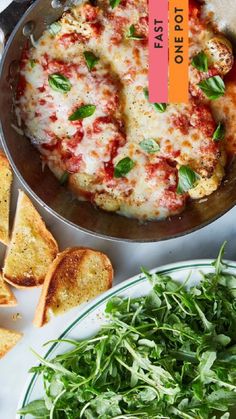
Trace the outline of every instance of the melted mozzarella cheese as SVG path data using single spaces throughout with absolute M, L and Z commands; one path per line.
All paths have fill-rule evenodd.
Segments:
M 81 200 L 91 195 L 93 201 L 101 208 L 142 219 L 158 219 L 180 212 L 185 207 L 186 195 L 178 195 L 176 191 L 178 180 L 177 165 L 188 165 L 200 175 L 205 187 L 201 188 L 201 195 L 207 195 L 217 188 L 223 176 L 222 164 L 219 162 L 220 146 L 211 139 L 216 126 L 205 98 L 203 117 L 195 100 L 191 97 L 188 105 L 169 105 L 164 113 L 159 113 L 148 101 L 144 94 L 144 90 L 148 85 L 148 49 L 146 41 L 137 41 L 126 38 L 130 25 L 135 25 L 136 30 L 146 31 L 147 23 L 147 0 L 128 0 L 112 10 L 108 0 L 98 0 L 96 8 L 85 2 L 67 11 L 61 19 L 61 30 L 54 36 L 47 30 L 41 37 L 36 48 L 29 50 L 29 56 L 22 61 L 21 74 L 26 80 L 25 90 L 18 100 L 18 112 L 24 123 L 26 133 L 38 148 L 52 171 L 59 177 L 66 171 L 70 172 L 69 186 Z M 190 21 L 190 58 L 200 51 L 214 33 L 202 24 Z M 71 90 L 64 93 L 53 90 L 48 83 L 48 76 L 55 73 L 65 75 L 71 83 Z M 115 178 L 112 174 L 113 168 L 126 156 L 134 161 L 134 168 L 122 178 Z M 95 105 L 96 109 L 93 115 L 80 121 L 70 121 L 69 117 L 79 107 L 87 104 Z M 140 142 L 145 139 L 155 139 L 161 147 L 157 154 L 149 154 L 141 149 Z M 100 60 L 91 72 L 88 68 L 83 57 L 83 51 L 92 51 Z M 193 92 L 196 85 L 195 77 L 198 77 L 191 68 L 190 77 Z M 209 178 L 214 178 L 214 182 L 205 182 Z M 222 176 L 214 176 L 216 170 Z M 198 197 L 196 191 L 191 196 Z

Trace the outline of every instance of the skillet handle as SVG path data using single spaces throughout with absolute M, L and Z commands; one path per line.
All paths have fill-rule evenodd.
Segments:
M 0 43 L 4 44 L 16 25 L 27 9 L 34 1 L 35 0 L 13 0 L 9 5 L 9 6 L 0 13 Z

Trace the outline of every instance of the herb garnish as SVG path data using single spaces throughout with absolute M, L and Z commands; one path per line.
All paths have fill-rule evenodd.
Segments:
M 135 165 L 135 163 L 131 158 L 127 157 L 125 157 L 116 164 L 114 171 L 114 176 L 117 178 L 123 177 L 131 171 Z
M 214 76 L 202 81 L 198 85 L 200 88 L 205 94 L 209 99 L 213 100 L 217 99 L 225 94 L 225 84 L 223 80 L 220 76 Z
M 167 108 L 167 104 L 165 103 L 151 103 L 149 102 L 159 113 L 163 113 L 165 112 Z M 149 101 L 149 92 L 147 88 L 144 88 L 143 91 L 145 98 Z
M 187 166 L 181 166 L 178 171 L 178 175 L 179 181 L 178 179 L 177 193 L 180 194 L 184 193 L 196 186 L 197 180 L 199 179 L 199 175 L 189 167 Z
M 193 58 L 192 62 L 192 66 L 199 70 L 200 71 L 204 72 L 208 72 L 208 58 L 206 54 L 202 51 L 201 51 L 194 57 Z
M 60 179 L 60 183 L 61 185 L 65 185 L 67 182 L 69 177 L 69 173 L 65 171 L 62 175 Z
M 189 277 L 182 283 L 175 282 L 168 274 L 153 274 L 143 271 L 153 287 L 146 297 L 123 298 L 118 295 L 107 302 L 106 312 L 109 318 L 96 336 L 80 341 L 64 340 L 72 346 L 69 351 L 50 360 L 39 357 L 40 365 L 31 369 L 31 372 L 41 374 L 44 384 L 45 400 L 37 400 L 30 403 L 18 413 L 24 415 L 31 414 L 35 418 L 94 419 L 98 418 L 151 419 L 163 418 L 180 419 L 192 419 L 229 418 L 229 409 L 236 404 L 236 317 L 235 304 L 236 276 L 229 272 L 222 260 L 225 244 L 224 244 L 211 272 L 202 275 L 201 282 L 196 286 L 188 286 Z
M 71 115 L 70 115 L 68 119 L 71 121 L 80 120 L 84 119 L 85 118 L 89 117 L 93 115 L 96 109 L 96 106 L 94 105 L 84 105 L 80 107 Z
M 65 93 L 71 90 L 71 84 L 68 78 L 65 76 L 61 74 L 56 73 L 54 74 L 49 75 L 48 80 L 49 85 L 53 90 Z
M 143 40 L 146 38 L 140 35 L 136 34 L 135 25 L 131 25 L 129 28 L 128 34 L 127 35 L 127 39 L 138 40 Z
M 34 59 L 30 59 L 29 61 L 31 68 L 34 68 L 36 64 L 36 60 Z
M 158 143 L 153 139 L 143 139 L 139 144 L 141 148 L 145 151 L 150 154 L 153 154 L 159 151 L 160 149 L 160 147 Z
M 83 54 L 88 68 L 89 68 L 90 71 L 94 68 L 97 63 L 98 63 L 99 59 L 93 52 L 89 51 L 85 51 Z
M 121 1 L 122 0 L 110 0 L 110 5 L 112 9 L 113 9 L 119 5 Z
M 224 124 L 220 122 L 217 127 L 213 135 L 213 140 L 215 141 L 219 141 L 224 139 L 225 135 L 225 128 Z

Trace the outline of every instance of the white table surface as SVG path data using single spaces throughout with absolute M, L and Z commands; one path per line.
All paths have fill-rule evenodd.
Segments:
M 106 252 L 112 260 L 115 270 L 115 284 L 134 275 L 139 272 L 140 265 L 150 268 L 177 261 L 201 258 L 214 258 L 224 240 L 228 241 L 226 258 L 236 260 L 236 207 L 219 220 L 197 232 L 184 237 L 154 244 L 132 244 L 113 242 L 93 237 L 87 234 L 82 233 L 70 226 L 66 226 L 46 212 L 44 208 L 38 209 L 58 241 L 61 250 L 68 246 L 79 245 L 88 246 Z M 14 419 L 18 401 L 28 377 L 27 370 L 35 363 L 35 359 L 29 350 L 30 346 L 40 353 L 46 352 L 41 346 L 46 341 L 57 337 L 78 313 L 79 309 L 75 309 L 63 316 L 57 318 L 44 328 L 38 330 L 33 327 L 32 322 L 34 311 L 40 291 L 36 290 L 33 291 L 15 291 L 19 303 L 16 308 L 0 308 L 0 326 L 16 329 L 23 332 L 24 336 L 20 343 L 0 361 L 0 419 Z M 19 181 L 14 179 L 13 209 L 16 201 L 17 189 L 21 186 Z M 11 0 L 0 0 L 0 11 L 9 4 Z M 0 245 L 0 264 L 2 264 L 5 250 L 4 246 Z M 12 315 L 20 312 L 22 318 L 14 321 Z

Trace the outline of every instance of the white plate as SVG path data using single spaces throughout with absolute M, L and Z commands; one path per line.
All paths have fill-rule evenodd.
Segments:
M 152 289 L 150 284 L 143 274 L 140 274 L 131 278 L 108 291 L 100 296 L 82 309 L 79 316 L 66 328 L 59 338 L 65 338 L 81 340 L 90 337 L 98 332 L 102 324 L 107 321 L 105 314 L 105 309 L 107 301 L 112 297 L 116 296 L 133 297 L 145 296 Z M 154 273 L 169 274 L 175 281 L 183 282 L 191 274 L 188 284 L 193 285 L 199 282 L 201 276 L 200 272 L 207 273 L 215 271 L 212 265 L 213 260 L 195 260 L 187 262 L 181 262 L 154 269 L 149 272 Z M 18 410 L 30 402 L 43 397 L 43 390 L 41 377 L 36 374 L 30 375 L 21 399 L 18 405 Z M 55 356 L 64 352 L 72 346 L 61 341 L 61 343 L 54 343 L 47 347 L 47 352 L 42 355 L 47 359 L 54 358 Z M 236 275 L 236 262 L 229 261 L 227 271 Z M 21 415 L 16 415 L 16 419 L 23 419 Z

